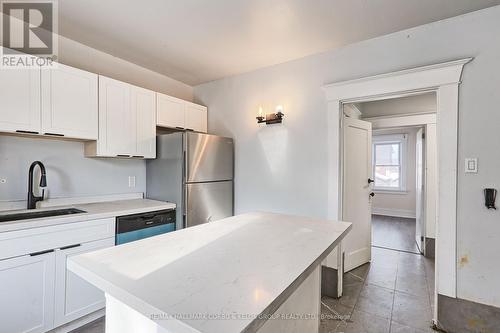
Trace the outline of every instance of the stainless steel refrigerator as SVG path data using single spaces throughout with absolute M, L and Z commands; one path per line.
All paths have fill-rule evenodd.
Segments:
M 233 139 L 212 135 L 190 132 L 177 132 L 179 133 L 166 134 L 157 136 L 157 159 L 147 161 L 147 187 L 146 198 L 173 202 L 177 204 L 176 225 L 178 229 L 218 220 L 233 215 L 233 187 L 234 165 L 234 152 Z

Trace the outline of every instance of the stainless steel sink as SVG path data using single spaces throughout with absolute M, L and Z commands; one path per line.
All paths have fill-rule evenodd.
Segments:
M 21 220 L 48 217 L 60 216 L 76 214 L 83 213 L 87 212 L 74 208 L 68 208 L 66 209 L 51 210 L 43 211 L 33 211 L 20 213 L 0 214 L 0 222 L 4 222 Z

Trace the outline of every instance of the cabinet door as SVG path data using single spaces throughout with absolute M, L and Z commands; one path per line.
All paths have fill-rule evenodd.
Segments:
M 207 131 L 207 107 L 191 103 L 186 103 L 185 116 L 186 128 L 197 132 L 201 132 L 206 133 Z
M 36 133 L 40 132 L 41 123 L 40 116 L 40 69 L 2 69 L 0 72 L 0 131 L 5 132 L 27 131 Z
M 69 257 L 100 249 L 114 246 L 115 241 L 113 237 L 112 238 L 96 241 L 61 249 L 56 251 L 56 271 L 55 316 L 55 326 L 57 327 L 71 321 L 98 310 L 105 306 L 105 302 L 104 293 L 92 285 L 75 274 L 67 270 L 66 263 Z
M 155 93 L 149 90 L 133 86 L 131 89 L 131 105 L 133 113 L 136 115 L 137 133 L 136 142 L 136 151 L 134 155 L 149 158 L 156 158 L 156 108 Z
M 163 94 L 157 93 L 157 124 L 158 126 L 174 128 L 185 128 L 185 101 L 172 97 Z
M 53 328 L 54 314 L 54 280 L 55 256 L 53 252 L 34 256 L 29 255 L 0 261 L 0 331 L 16 333 L 25 332 L 45 332 Z
M 42 130 L 44 134 L 62 135 L 73 138 L 93 140 L 97 140 L 98 136 L 98 76 L 95 74 L 60 64 L 59 63 L 57 69 L 43 69 L 41 74 L 42 82 Z
M 136 137 L 136 119 L 130 107 L 130 85 L 126 83 L 101 76 L 99 76 L 99 135 L 97 156 L 117 156 L 119 155 L 130 156 L 135 153 Z

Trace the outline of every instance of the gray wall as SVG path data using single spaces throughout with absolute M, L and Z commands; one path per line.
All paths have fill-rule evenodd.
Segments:
M 139 192 L 145 192 L 145 160 L 95 159 L 83 157 L 83 143 L 79 142 L 65 141 L 46 139 L 35 139 L 10 136 L 0 136 L 0 179 L 6 179 L 6 183 L 0 183 L 0 201 L 26 200 L 28 177 L 28 170 L 31 163 L 36 160 L 42 161 L 46 167 L 47 171 L 48 195 L 51 198 L 100 195 Z M 136 176 L 136 188 L 128 188 L 128 176 Z
M 193 88 L 188 85 L 161 74 L 152 71 L 111 55 L 92 48 L 64 37 L 59 36 L 59 50 L 58 61 L 64 64 L 106 76 L 142 87 L 190 101 L 192 101 L 193 95 Z
M 436 112 L 437 102 L 436 93 L 427 93 L 424 94 L 398 98 L 361 103 L 356 103 L 356 105 L 362 114 L 362 118 L 399 115 L 417 113 L 432 113 Z
M 499 41 L 500 21 L 500 6 L 362 42 L 329 52 L 311 56 L 299 60 L 212 82 L 195 87 L 195 100 L 209 106 L 209 131 L 235 137 L 236 157 L 235 209 L 237 213 L 248 211 L 265 210 L 315 216 L 327 216 L 327 158 L 325 142 L 327 138 L 327 107 L 321 86 L 328 83 L 467 57 L 475 57 L 474 61 L 465 67 L 460 92 L 459 130 L 458 259 L 464 258 L 463 263 L 457 267 L 459 297 L 500 307 L 500 289 L 498 285 L 500 266 L 493 262 L 500 252 L 500 211 L 487 211 L 483 204 L 482 188 L 500 186 L 500 152 L 498 146 L 500 139 L 500 45 Z M 285 104 L 285 121 L 283 125 L 258 127 L 255 120 L 259 103 L 269 106 Z M 479 157 L 479 174 L 464 174 L 464 157 Z

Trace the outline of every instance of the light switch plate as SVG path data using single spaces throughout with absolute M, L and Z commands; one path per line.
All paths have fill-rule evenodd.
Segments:
M 465 158 L 465 173 L 477 173 L 478 171 L 478 159 L 476 158 Z

